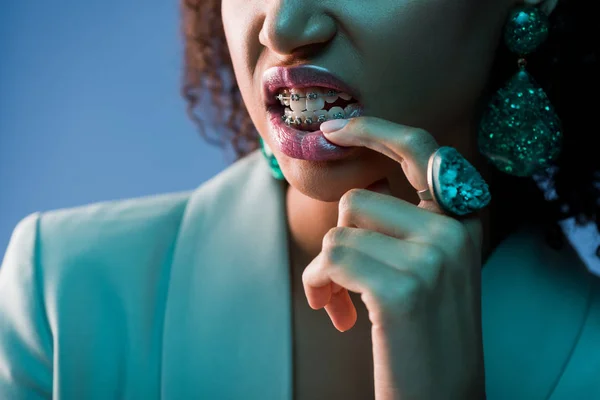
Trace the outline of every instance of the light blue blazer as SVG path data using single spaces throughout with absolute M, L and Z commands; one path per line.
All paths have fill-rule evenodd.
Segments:
M 273 179 L 258 149 L 193 191 L 104 203 L 29 215 L 17 225 L 0 268 L 0 400 L 41 399 L 82 400 L 109 399 L 178 400 L 189 399 L 292 400 L 292 364 L 291 297 L 283 184 Z M 523 229 L 499 246 L 483 270 L 483 322 L 488 400 L 600 400 L 600 290 L 598 280 L 586 272 L 572 248 L 559 253 L 546 248 L 535 229 Z

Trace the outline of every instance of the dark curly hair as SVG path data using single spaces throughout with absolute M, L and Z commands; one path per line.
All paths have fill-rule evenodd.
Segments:
M 554 248 L 560 248 L 565 240 L 557 221 L 574 216 L 578 225 L 593 222 L 600 233 L 600 156 L 596 147 L 590 144 L 600 134 L 595 114 L 599 108 L 599 74 L 598 22 L 589 0 L 566 0 L 559 3 L 550 17 L 551 26 L 549 38 L 536 52 L 527 57 L 527 69 L 547 94 L 563 123 L 564 139 L 562 152 L 555 164 L 542 178 L 548 182 L 549 188 L 543 191 L 533 179 L 510 176 L 495 170 L 489 178 L 493 185 L 491 189 L 494 200 L 490 206 L 492 210 L 492 246 L 496 245 L 521 222 L 528 221 L 544 227 L 548 244 Z M 187 102 L 187 114 L 198 126 L 203 137 L 211 144 L 224 148 L 229 144 L 235 152 L 234 162 L 259 148 L 258 134 L 245 107 L 234 75 L 220 14 L 221 0 L 182 0 L 181 7 L 185 54 L 182 93 Z M 492 93 L 502 86 L 517 70 L 516 57 L 501 42 L 498 46 L 487 92 Z M 202 119 L 196 114 L 204 90 L 209 92 L 216 107 L 218 126 L 216 138 L 207 137 Z M 600 258 L 600 245 L 595 252 Z M 223 110 L 229 110 L 229 115 L 223 115 Z

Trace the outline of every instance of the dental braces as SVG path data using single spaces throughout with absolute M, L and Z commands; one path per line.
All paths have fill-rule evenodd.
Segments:
M 325 94 L 321 94 L 313 92 L 309 92 L 306 96 L 301 96 L 296 93 L 293 93 L 289 96 L 284 96 L 282 93 L 274 97 L 281 101 L 286 100 L 299 101 L 299 99 L 304 98 L 310 100 L 314 100 L 320 97 L 324 98 L 325 97 L 330 97 L 335 96 L 342 92 L 334 90 L 330 90 Z
M 298 101 L 302 98 L 305 98 L 309 100 L 314 100 L 321 97 L 330 97 L 335 96 L 342 92 L 334 90 L 329 90 L 326 94 L 321 94 L 313 92 L 309 92 L 306 96 L 301 96 L 296 93 L 293 93 L 289 96 L 284 96 L 282 93 L 274 97 L 278 100 L 281 101 L 285 100 Z M 293 125 L 310 125 L 314 123 L 312 118 L 308 117 L 303 120 L 299 117 L 294 117 L 283 115 L 281 117 L 283 122 L 287 124 L 288 126 Z M 316 123 L 322 123 L 330 119 L 324 115 L 319 115 Z M 340 113 L 336 113 L 333 119 L 341 119 L 345 118 L 344 114 Z
M 293 125 L 310 125 L 314 123 L 312 118 L 308 117 L 304 121 L 299 117 L 294 118 L 286 115 L 281 116 L 283 122 L 287 124 L 288 126 Z M 322 123 L 329 120 L 325 115 L 319 115 L 317 122 Z M 332 119 L 344 119 L 345 115 L 342 113 L 336 113 Z

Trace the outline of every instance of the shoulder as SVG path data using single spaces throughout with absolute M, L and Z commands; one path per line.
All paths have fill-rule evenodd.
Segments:
M 119 264 L 119 260 L 149 254 L 156 256 L 168 252 L 176 240 L 180 228 L 191 208 L 197 213 L 210 213 L 234 201 L 241 202 L 239 194 L 253 180 L 252 176 L 264 177 L 264 163 L 260 163 L 260 151 L 255 151 L 231 165 L 193 190 L 118 200 L 101 202 L 75 207 L 33 213 L 22 219 L 14 230 L 6 256 L 22 255 L 26 252 L 35 257 L 45 271 L 54 268 L 64 268 L 75 263 L 93 265 L 97 265 L 103 260 L 110 259 L 112 264 Z
M 60 365 L 62 379 L 77 379 L 83 368 L 91 368 L 97 381 L 119 380 L 118 369 L 89 367 L 103 359 L 106 365 L 118 365 L 124 353 L 121 348 L 127 337 L 136 337 L 141 344 L 160 336 L 161 324 L 167 301 L 176 297 L 171 291 L 176 258 L 184 282 L 189 281 L 188 270 L 217 252 L 206 243 L 231 234 L 231 228 L 259 205 L 269 207 L 271 184 L 268 168 L 260 159 L 260 152 L 254 152 L 233 164 L 192 191 L 102 202 L 76 207 L 33 213 L 21 220 L 14 230 L 0 268 L 0 398 L 29 398 L 41 393 L 52 394 L 52 357 L 79 352 L 79 358 L 62 357 Z M 132 359 L 149 360 L 145 345 L 126 348 Z M 151 377 L 156 363 L 145 363 Z
M 575 250 L 569 244 L 558 250 L 551 249 L 545 242 L 542 232 L 534 227 L 524 227 L 503 242 L 486 263 L 482 273 L 482 320 L 486 366 L 486 384 L 490 399 L 502 398 L 525 399 L 565 399 L 569 397 L 547 397 L 562 385 L 572 385 L 572 378 L 580 388 L 574 393 L 576 398 L 595 398 L 600 395 L 600 381 L 584 376 L 567 378 L 565 371 L 582 368 L 582 361 L 600 364 L 600 345 L 586 341 L 581 332 L 595 330 L 595 337 L 600 336 L 600 324 L 591 322 L 599 320 L 600 290 L 599 278 L 589 272 Z M 588 359 L 574 357 L 574 349 L 585 347 Z
M 94 276 L 94 270 L 103 275 L 122 272 L 125 264 L 129 271 L 143 272 L 168 258 L 176 244 L 182 223 L 199 223 L 198 217 L 204 219 L 208 216 L 216 214 L 224 207 L 232 207 L 243 202 L 240 194 L 254 178 L 264 179 L 266 165 L 260 162 L 260 151 L 255 151 L 237 161 L 193 190 L 94 203 L 82 206 L 32 213 L 19 222 L 13 233 L 6 256 L 35 258 L 44 273 L 45 281 L 51 281 L 54 274 L 73 273 Z
M 174 242 L 191 192 L 180 192 L 111 201 L 100 202 L 82 206 L 34 213 L 27 216 L 15 228 L 5 255 L 2 269 L 10 267 L 6 264 L 19 264 L 29 259 L 44 277 L 44 282 L 55 283 L 60 282 L 66 276 L 76 276 L 83 275 L 96 278 L 121 272 L 126 264 L 129 271 L 136 270 L 140 273 L 153 264 L 146 262 L 150 256 L 160 258 L 167 254 Z
M 70 259 L 77 254 L 93 257 L 104 251 L 110 251 L 112 255 L 117 255 L 115 251 L 128 249 L 133 251 L 132 247 L 146 243 L 149 247 L 159 241 L 170 238 L 175 234 L 180 223 L 191 192 L 179 192 L 112 201 L 100 202 L 83 206 L 38 213 L 38 238 L 40 245 L 40 257 L 47 255 L 61 255 Z
M 189 196 L 188 192 L 98 203 L 73 208 L 33 213 L 22 219 L 14 230 L 0 268 L 0 398 L 33 398 L 44 392 L 48 397 L 52 392 L 52 364 L 54 347 L 59 346 L 63 352 L 77 351 L 90 340 L 89 330 L 112 326 L 119 322 L 120 309 L 134 310 L 133 315 L 140 315 L 138 301 L 151 300 L 152 282 L 160 281 L 162 266 L 176 235 Z M 67 361 L 63 360 L 61 370 L 70 371 Z M 86 367 L 81 363 L 72 370 Z

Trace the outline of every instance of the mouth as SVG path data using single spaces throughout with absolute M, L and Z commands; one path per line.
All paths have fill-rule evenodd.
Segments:
M 323 67 L 311 65 L 301 65 L 289 68 L 275 67 L 266 70 L 263 76 L 263 100 L 266 107 L 273 143 L 281 153 L 293 158 L 311 161 L 330 161 L 346 159 L 359 153 L 360 147 L 342 147 L 328 141 L 320 130 L 321 123 L 331 119 L 352 118 L 362 115 L 364 106 L 359 102 L 360 92 Z
M 287 156 L 292 158 L 310 161 L 330 161 L 344 159 L 356 154 L 360 149 L 360 147 L 346 147 L 337 145 L 327 140 L 324 135 L 320 130 L 320 122 L 315 125 L 301 127 L 285 122 L 280 114 L 281 106 L 271 106 L 268 114 L 271 142 L 279 151 Z M 361 115 L 363 109 L 359 109 L 357 116 Z
M 290 126 L 294 126 L 296 129 L 309 132 L 317 130 L 321 123 L 333 119 L 353 118 L 359 115 L 362 105 L 349 94 L 331 89 L 316 87 L 310 87 L 305 89 L 299 88 L 284 88 L 276 97 L 278 102 L 270 105 L 267 112 L 280 116 L 283 122 Z
M 313 65 L 301 65 L 292 68 L 276 67 L 268 69 L 263 75 L 263 100 L 268 111 L 281 115 L 282 120 L 290 125 L 294 124 L 297 129 L 310 131 L 326 120 L 340 118 L 351 118 L 362 105 L 358 100 L 361 96 L 356 89 L 325 68 Z

